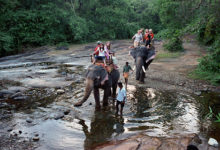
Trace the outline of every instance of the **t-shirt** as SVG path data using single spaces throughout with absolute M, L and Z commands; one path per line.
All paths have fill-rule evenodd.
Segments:
M 98 56 L 105 56 L 105 52 L 107 51 L 103 50 L 102 51 L 99 47 L 99 52 L 98 50 L 99 54 Z
M 146 33 L 144 37 L 144 38 L 146 41 L 151 39 L 148 38 L 150 38 L 149 35 L 149 33 Z
M 100 53 L 97 51 L 99 47 L 101 46 L 99 45 L 98 44 L 94 50 L 94 53 L 96 50 L 97 52 L 94 54 L 98 56 L 99 54 Z
M 122 102 L 124 100 L 124 96 L 126 101 L 126 92 L 125 88 L 120 89 L 119 87 L 117 98 L 118 101 Z
M 154 34 L 152 33 L 150 33 L 151 39 L 154 39 Z
M 143 37 L 142 38 L 142 34 L 140 34 L 136 33 L 135 36 L 135 40 L 134 41 L 136 42 L 140 42 L 141 41 Z
M 129 72 L 129 70 L 133 70 L 132 69 L 130 65 L 127 66 L 126 64 L 123 68 L 123 72 Z

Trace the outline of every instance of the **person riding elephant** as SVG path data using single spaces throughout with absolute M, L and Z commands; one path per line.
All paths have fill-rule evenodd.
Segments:
M 150 64 L 153 60 L 155 56 L 155 50 L 154 46 L 150 45 L 146 45 L 148 46 L 142 47 L 132 48 L 130 51 L 130 55 L 134 58 L 136 67 L 136 80 L 141 81 L 139 82 L 144 83 L 145 73 L 148 68 Z
M 113 65 L 108 65 L 106 69 L 103 67 L 98 65 L 94 65 L 94 64 L 90 66 L 89 65 L 86 75 L 86 83 L 85 94 L 82 100 L 73 105 L 76 107 L 78 107 L 82 105 L 88 98 L 93 90 L 96 104 L 96 109 L 100 109 L 100 103 L 99 88 L 104 89 L 103 104 L 103 106 L 107 106 L 108 104 L 108 98 L 111 94 L 111 88 L 113 89 L 112 92 L 113 94 L 111 95 L 115 98 L 117 85 L 120 75 L 118 70 L 114 69 Z

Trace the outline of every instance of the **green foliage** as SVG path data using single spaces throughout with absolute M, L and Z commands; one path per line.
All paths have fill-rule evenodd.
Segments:
M 216 116 L 217 120 L 214 122 L 219 122 L 220 124 L 220 114 L 219 112 Z
M 3 32 L 0 31 L 0 53 L 3 55 L 7 54 L 7 53 L 12 51 L 13 45 L 13 38 L 9 35 L 7 33 Z
M 209 113 L 204 117 L 207 119 L 211 119 L 212 118 L 214 114 L 211 107 L 209 105 Z
M 178 37 L 174 37 L 172 38 L 167 42 L 169 43 L 166 43 L 163 45 L 165 49 L 171 52 L 182 51 L 183 51 L 182 42 L 180 38 Z
M 216 122 L 220 122 L 220 114 L 219 112 L 216 116 L 215 114 L 210 106 L 209 107 L 209 112 L 205 117 L 205 119 L 212 119 L 215 115 L 215 118 L 218 119 L 214 121 Z

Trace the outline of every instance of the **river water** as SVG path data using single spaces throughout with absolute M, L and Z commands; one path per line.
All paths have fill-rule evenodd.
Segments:
M 91 149 L 101 144 L 111 141 L 125 139 L 132 135 L 139 133 L 159 137 L 175 137 L 195 133 L 206 139 L 212 137 L 220 141 L 220 125 L 205 117 L 210 111 L 208 107 L 209 105 L 215 113 L 220 111 L 220 93 L 204 92 L 199 96 L 179 91 L 157 90 L 157 89 L 142 87 L 138 85 L 128 85 L 127 94 L 127 99 L 122 117 L 115 114 L 115 109 L 111 101 L 109 107 L 100 111 L 94 111 L 94 99 L 92 94 L 86 103 L 81 108 L 74 108 L 73 104 L 83 96 L 84 86 L 84 80 L 83 75 L 87 65 L 79 65 L 69 63 L 57 62 L 40 62 L 42 63 L 18 64 L 15 66 L 8 66 L 3 63 L 0 67 L 1 81 L 5 82 L 10 79 L 7 88 L 14 87 L 22 87 L 24 93 L 28 96 L 28 100 L 20 100 L 16 101 L 11 99 L 1 100 L 1 121 L 0 126 L 1 133 L 8 134 L 13 134 L 14 132 L 23 131 L 18 136 L 23 140 L 29 140 L 37 135 L 40 140 L 38 141 L 39 145 L 37 149 L 59 150 L 64 149 Z M 56 94 L 56 90 L 61 88 L 66 91 L 63 95 Z M 14 129 L 9 133 L 3 132 L 10 126 Z M 12 84 L 12 80 L 20 84 Z M 31 123 L 26 122 L 31 118 Z

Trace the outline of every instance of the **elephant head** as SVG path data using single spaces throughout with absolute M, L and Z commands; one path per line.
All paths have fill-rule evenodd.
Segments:
M 148 55 L 148 49 L 145 47 L 139 47 L 131 49 L 130 54 L 134 59 L 135 60 L 136 68 L 136 80 L 138 80 L 142 82 L 143 82 L 145 71 L 146 68 L 145 67 L 146 62 Z
M 148 68 L 149 64 L 151 63 L 155 56 L 155 50 L 154 46 L 150 46 L 149 48 L 145 47 L 139 47 L 131 49 L 130 54 L 135 60 L 136 68 L 136 80 L 139 80 L 140 82 L 144 82 L 145 73 L 147 68 Z
M 74 105 L 76 106 L 80 106 L 87 100 L 91 93 L 94 88 L 108 88 L 106 87 L 111 86 L 109 82 L 110 79 L 109 78 L 108 73 L 102 66 L 92 65 L 90 67 L 89 65 L 86 75 L 86 84 L 85 93 L 83 99 L 79 102 Z

